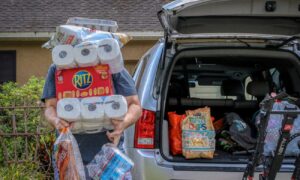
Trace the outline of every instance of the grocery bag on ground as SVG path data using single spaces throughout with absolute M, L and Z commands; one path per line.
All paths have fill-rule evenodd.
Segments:
M 169 126 L 169 136 L 170 150 L 173 155 L 181 155 L 182 153 L 182 133 L 181 126 L 182 120 L 187 116 L 185 115 L 179 115 L 175 113 L 177 112 L 168 112 Z
M 131 180 L 131 174 L 130 172 L 134 165 L 134 164 L 130 158 L 129 158 L 116 147 L 112 144 L 106 144 L 104 145 L 103 145 L 101 150 L 94 158 L 86 167 L 89 175 L 92 179 L 97 180 Z
M 199 158 L 205 158 L 212 159 L 214 154 L 215 146 L 215 133 L 213 125 L 211 121 L 210 108 L 206 107 L 205 108 L 201 108 L 191 111 L 186 111 L 187 117 L 183 120 L 182 125 L 182 146 L 183 156 L 188 159 Z
M 284 117 L 282 114 L 270 114 L 268 123 L 266 131 L 266 135 L 264 143 L 264 155 L 267 156 L 271 155 L 276 149 L 278 140 L 280 136 L 280 130 L 282 126 L 282 122 Z M 297 156 L 300 152 L 300 151 L 297 144 L 300 140 L 300 136 L 298 136 L 288 143 L 285 153 L 285 156 Z M 296 108 L 300 112 L 299 108 L 295 105 L 291 104 L 287 101 L 278 101 L 273 104 L 272 111 L 284 111 L 285 107 L 289 107 Z M 298 115 L 294 120 L 293 128 L 292 128 L 291 132 L 291 136 L 296 135 L 294 134 L 300 133 L 300 115 Z M 256 118 L 256 123 L 260 123 L 261 120 L 259 114 Z
M 85 180 L 85 174 L 84 167 L 82 161 L 81 155 L 79 150 L 78 145 L 74 137 L 68 128 L 64 128 L 61 132 L 59 136 L 56 140 L 54 144 L 54 157 L 53 164 L 55 172 L 54 175 L 56 180 Z

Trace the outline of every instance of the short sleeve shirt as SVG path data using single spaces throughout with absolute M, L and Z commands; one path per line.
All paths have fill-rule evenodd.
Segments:
M 115 93 L 116 94 L 122 95 L 125 96 L 129 96 L 136 95 L 137 93 L 134 82 L 131 76 L 126 69 L 124 69 L 119 73 L 113 74 L 112 77 Z M 56 66 L 53 64 L 52 64 L 49 69 L 47 75 L 46 80 L 43 91 L 42 97 L 42 101 L 45 101 L 45 99 L 55 98 L 56 96 L 55 77 Z

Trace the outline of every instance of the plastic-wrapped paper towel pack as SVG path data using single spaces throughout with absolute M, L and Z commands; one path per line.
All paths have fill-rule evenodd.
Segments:
M 110 68 L 112 74 L 113 74 L 121 72 L 124 66 L 122 54 L 119 46 L 117 40 L 110 38 L 112 39 L 104 39 L 99 41 L 99 43 L 97 51 L 99 59 L 102 64 L 108 64 Z
M 104 111 L 103 100 L 102 98 L 98 97 L 89 97 L 87 98 L 83 98 L 81 101 L 80 105 L 81 109 L 80 110 L 82 118 L 85 120 L 93 122 L 94 121 L 98 121 L 103 119 L 105 115 Z
M 80 67 L 96 66 L 97 65 L 100 63 L 97 53 L 97 45 L 93 43 L 89 42 L 84 42 L 80 44 L 79 44 L 74 47 L 74 55 L 75 61 L 78 65 Z
M 91 41 L 110 38 L 113 38 L 117 40 L 120 47 L 122 47 L 131 40 L 131 37 L 125 34 L 121 33 L 113 33 L 102 31 L 96 30 L 89 28 L 80 26 L 70 25 L 61 25 L 56 28 L 56 33 L 52 36 L 50 40 L 43 45 L 42 47 L 49 49 L 51 49 L 58 45 L 60 45 L 69 44 L 74 46 L 81 43 L 82 42 L 87 41 Z
M 101 150 L 87 166 L 88 173 L 91 178 L 95 180 L 118 180 L 122 179 L 124 180 L 131 179 L 131 175 L 130 172 L 131 170 L 134 166 L 134 164 L 130 158 L 129 158 L 124 154 L 117 148 L 110 144 L 104 144 Z
M 59 70 L 60 69 L 69 69 L 77 67 L 77 65 L 75 61 L 74 62 L 73 46 L 69 45 L 58 45 L 60 46 L 56 46 L 52 51 L 52 58 L 53 62 Z
M 127 107 L 127 102 L 125 98 L 123 96 L 119 95 L 114 95 L 112 96 L 107 96 L 104 101 L 104 111 L 106 116 L 113 119 L 117 119 L 119 120 L 123 119 L 128 110 Z
M 82 129 L 92 131 L 96 129 L 107 128 L 112 128 L 110 119 L 117 119 L 122 120 L 127 111 L 127 103 L 125 97 L 116 95 L 112 97 L 113 91 L 112 74 L 121 72 L 124 68 L 124 64 L 122 54 L 120 48 L 126 44 L 131 38 L 125 34 L 119 33 L 115 33 L 118 27 L 115 21 L 74 17 L 69 19 L 66 25 L 61 25 L 57 27 L 55 35 L 46 43 L 42 46 L 52 50 L 52 56 L 53 62 L 57 67 L 55 75 L 56 91 L 56 96 L 58 100 L 57 109 L 57 113 L 59 117 L 71 122 L 76 121 L 75 126 L 78 130 Z
M 64 98 L 66 99 L 59 100 L 57 104 L 57 115 L 58 117 L 68 121 L 70 122 L 77 121 L 81 119 L 81 110 L 80 103 L 79 99 L 75 98 Z
M 92 29 L 105 31 L 112 32 L 116 32 L 118 28 L 117 22 L 115 21 L 109 20 L 97 19 L 93 19 L 78 17 L 72 17 L 68 19 L 66 24 L 71 25 L 81 26 L 86 27 Z
M 65 98 L 58 101 L 57 108 L 57 116 L 67 121 L 72 122 L 76 121 L 75 125 L 72 131 L 75 132 L 81 131 L 92 132 L 90 133 L 113 129 L 113 127 L 110 119 L 122 120 L 127 112 L 128 111 L 127 106 L 127 101 L 123 96 L 119 95 L 111 95 L 113 96 L 99 97 L 91 97 L 79 99 L 77 98 Z
M 57 67 L 57 69 L 70 69 L 78 67 L 86 67 L 95 66 L 100 64 L 108 64 L 110 68 L 112 74 L 118 73 L 122 71 L 124 67 L 124 63 L 121 51 L 119 46 L 117 40 L 112 38 L 105 39 L 94 41 L 89 41 L 83 42 L 79 44 L 74 47 L 70 45 L 59 45 L 54 48 L 52 52 L 52 58 L 53 62 Z

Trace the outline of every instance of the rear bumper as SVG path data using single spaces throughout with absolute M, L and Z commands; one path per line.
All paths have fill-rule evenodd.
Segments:
M 131 148 L 126 148 L 125 150 L 129 157 L 133 160 L 135 164 L 134 168 L 132 172 L 133 180 L 151 180 L 155 179 L 159 180 L 170 179 L 170 168 L 166 168 L 158 165 L 155 159 L 154 155 L 155 151 L 153 150 L 143 150 Z
M 199 180 L 200 176 L 202 179 L 208 179 L 213 180 L 217 179 L 228 180 L 235 180 L 242 179 L 243 173 L 242 171 L 236 172 L 227 172 L 221 169 L 214 171 L 207 171 L 203 170 L 199 171 L 193 170 L 188 170 L 188 168 L 183 168 L 186 170 L 176 170 L 171 166 L 163 166 L 158 164 L 155 158 L 155 150 L 144 150 L 131 148 L 127 148 L 126 151 L 131 159 L 134 161 L 135 165 L 134 169 L 132 173 L 134 180 L 151 180 L 155 179 L 160 180 L 171 180 L 169 179 L 177 180 L 181 180 L 185 179 L 192 180 Z M 282 173 L 278 173 L 276 179 L 290 179 L 292 173 L 288 172 L 284 172 Z M 258 171 L 255 175 L 255 179 L 258 179 Z

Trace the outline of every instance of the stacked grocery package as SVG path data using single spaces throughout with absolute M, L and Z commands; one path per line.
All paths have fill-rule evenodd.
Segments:
M 89 174 L 86 174 L 77 142 L 71 132 L 76 133 L 94 133 L 113 129 L 112 123 L 111 119 L 122 120 L 127 112 L 127 102 L 124 96 L 114 94 L 114 87 L 112 78 L 113 74 L 120 73 L 124 68 L 124 63 L 120 48 L 128 42 L 130 38 L 124 34 L 119 33 L 115 33 L 117 26 L 116 22 L 96 19 L 78 18 L 70 18 L 66 25 L 58 26 L 56 34 L 42 46 L 52 50 L 52 60 L 56 67 L 55 78 L 57 105 L 57 116 L 69 122 L 75 122 L 71 131 L 67 128 L 62 129 L 54 144 L 54 153 L 53 163 L 55 179 L 79 179 L 84 180 L 88 175 L 95 179 L 112 179 L 110 178 L 120 179 L 125 176 L 130 178 L 130 171 L 133 166 L 133 162 L 112 145 L 106 144 L 101 148 L 90 165 Z M 105 162 L 97 162 L 98 159 L 108 159 Z M 106 158 L 112 156 L 116 157 L 114 161 Z M 106 172 L 116 172 L 114 174 Z M 116 164 L 115 160 L 119 161 Z M 104 168 L 103 163 L 106 163 Z
M 47 48 L 52 48 L 52 58 L 53 62 L 56 66 L 55 80 L 56 86 L 56 96 L 58 100 L 57 107 L 57 113 L 58 117 L 70 122 L 76 122 L 72 132 L 83 132 L 92 133 L 112 129 L 111 119 L 117 119 L 122 120 L 127 111 L 127 104 L 126 100 L 123 96 L 114 94 L 112 75 L 120 72 L 124 69 L 124 64 L 122 54 L 120 48 L 131 39 L 124 34 L 119 33 L 115 33 L 117 26 L 116 22 L 112 21 L 94 19 L 78 18 L 70 18 L 66 25 L 57 26 L 57 31 L 50 41 L 43 46 Z

